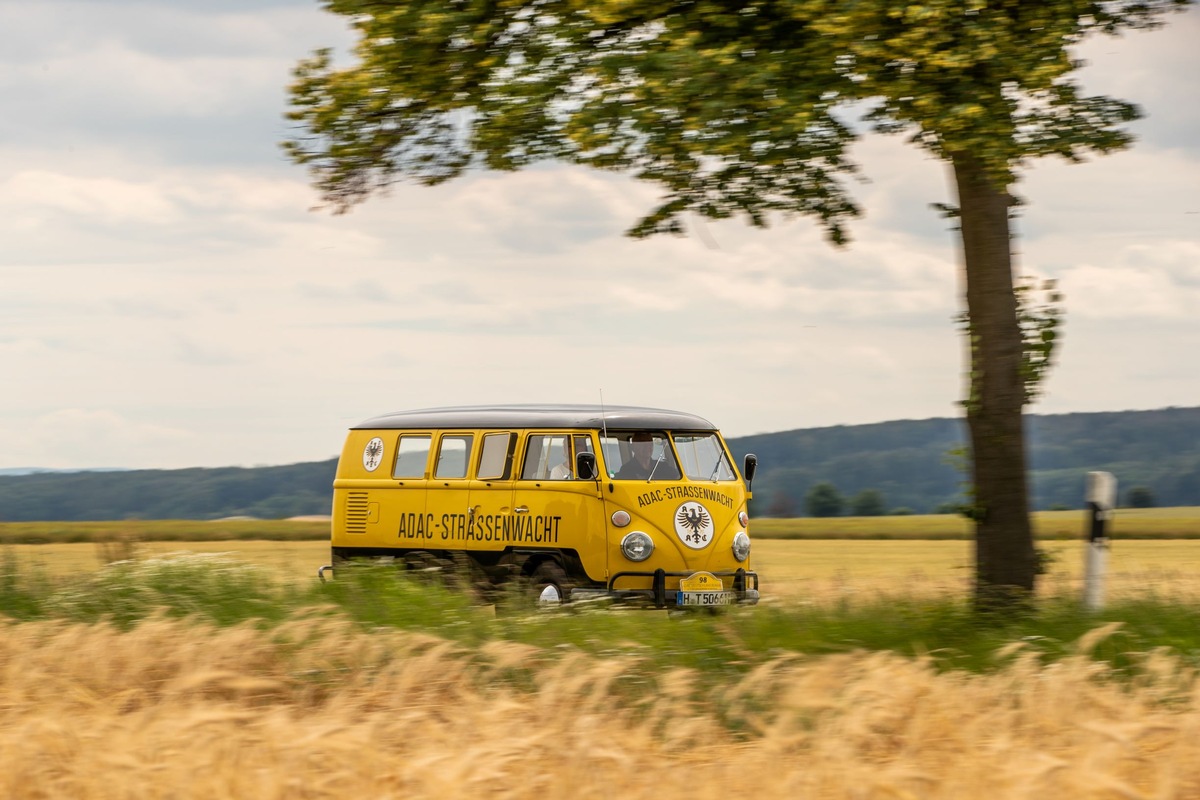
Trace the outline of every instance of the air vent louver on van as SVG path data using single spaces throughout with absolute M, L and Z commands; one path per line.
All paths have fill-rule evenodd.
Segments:
M 365 534 L 368 517 L 368 494 L 364 492 L 348 492 L 346 499 L 345 513 L 346 519 L 346 533 L 351 534 Z

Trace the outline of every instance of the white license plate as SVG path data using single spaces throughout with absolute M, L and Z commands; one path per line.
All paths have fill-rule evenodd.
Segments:
M 710 606 L 731 605 L 736 603 L 736 593 L 731 591 L 711 591 L 709 592 L 678 592 L 676 596 L 678 606 Z

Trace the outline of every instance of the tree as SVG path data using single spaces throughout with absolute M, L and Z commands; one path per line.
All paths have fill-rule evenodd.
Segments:
M 806 493 L 804 501 L 807 513 L 813 517 L 832 517 L 841 515 L 845 506 L 845 502 L 843 497 L 833 484 L 826 482 L 821 482 L 816 484 Z
M 852 516 L 880 516 L 886 513 L 886 508 L 883 494 L 877 489 L 864 489 L 856 494 L 850 501 L 850 512 Z
M 1128 505 L 1132 508 L 1151 508 L 1157 505 L 1154 494 L 1150 488 L 1143 486 L 1137 486 L 1130 489 L 1128 493 Z
M 660 185 L 663 202 L 630 229 L 633 236 L 682 231 L 687 213 L 714 219 L 743 217 L 754 226 L 767 226 L 776 216 L 813 215 L 836 245 L 847 241 L 846 223 L 859 213 L 844 180 L 858 169 L 846 156 L 859 131 L 844 117 L 862 111 L 862 121 L 883 133 L 900 133 L 950 166 L 958 205 L 946 211 L 959 221 L 973 386 L 965 406 L 971 447 L 977 602 L 1010 606 L 1034 590 L 1037 565 L 1028 508 L 1024 423 L 1026 360 L 1012 267 L 1012 188 L 1029 160 L 1054 155 L 1073 161 L 1126 147 L 1132 138 L 1120 127 L 1139 115 L 1131 103 L 1081 94 L 1069 49 L 1090 35 L 1150 27 L 1191 0 L 941 0 L 907 5 L 879 0 L 745 1 L 725 4 L 715 0 L 545 0 L 499 4 L 420 0 L 391 4 L 354 0 L 326 0 L 327 8 L 350 19 L 359 36 L 356 64 L 339 68 L 325 49 L 297 65 L 288 114 L 303 130 L 283 145 L 292 159 L 309 167 L 316 187 L 337 212 L 402 179 L 435 185 L 476 167 L 510 171 L 549 159 L 621 171 Z

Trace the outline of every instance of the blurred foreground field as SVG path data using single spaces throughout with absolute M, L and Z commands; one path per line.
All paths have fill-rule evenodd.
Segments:
M 1109 597 L 1158 595 L 1160 605 L 1122 609 L 1124 624 L 1051 603 L 1048 614 L 990 632 L 949 604 L 920 598 L 967 595 L 972 549 L 966 541 L 757 539 L 752 557 L 766 593 L 762 607 L 675 619 L 660 612 L 495 614 L 418 582 L 398 581 L 390 567 L 318 586 L 314 570 L 329 559 L 325 541 L 123 541 L 0 546 L 0 565 L 18 563 L 55 578 L 41 618 L 0 623 L 0 798 L 119 800 L 136 797 L 285 799 L 396 798 L 655 798 L 678 793 L 817 800 L 1183 799 L 1200 797 L 1200 621 L 1191 610 L 1200 596 L 1200 541 L 1116 541 L 1111 552 Z M 1076 596 L 1084 551 L 1081 541 L 1050 541 L 1046 594 Z M 0 570 L 0 599 L 20 600 L 25 572 Z M 229 558 L 160 555 L 181 553 L 229 553 Z
M 123 633 L 104 624 L 45 622 L 0 625 L 0 796 L 14 800 L 66 797 L 81 800 L 153 797 L 279 800 L 302 798 L 655 798 L 693 794 L 815 800 L 1083 798 L 1192 798 L 1200 796 L 1200 692 L 1194 671 L 1167 654 L 1148 654 L 1143 678 L 1131 683 L 1088 652 L 1113 629 L 1099 628 L 1073 647 L 1078 653 L 1046 667 L 1016 643 L 992 673 L 941 672 L 928 659 L 857 650 L 824 656 L 778 655 L 713 687 L 686 668 L 646 671 L 636 651 L 607 656 L 500 640 L 469 648 L 428 634 L 357 626 L 347 620 L 311 615 L 265 629 L 250 623 L 221 629 L 200 622 L 152 618 Z

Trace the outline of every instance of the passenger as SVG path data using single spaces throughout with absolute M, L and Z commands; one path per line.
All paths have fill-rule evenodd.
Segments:
M 550 472 L 550 479 L 555 480 L 570 480 L 573 475 L 570 440 L 570 436 L 565 436 L 562 441 L 563 461 L 552 468 Z

